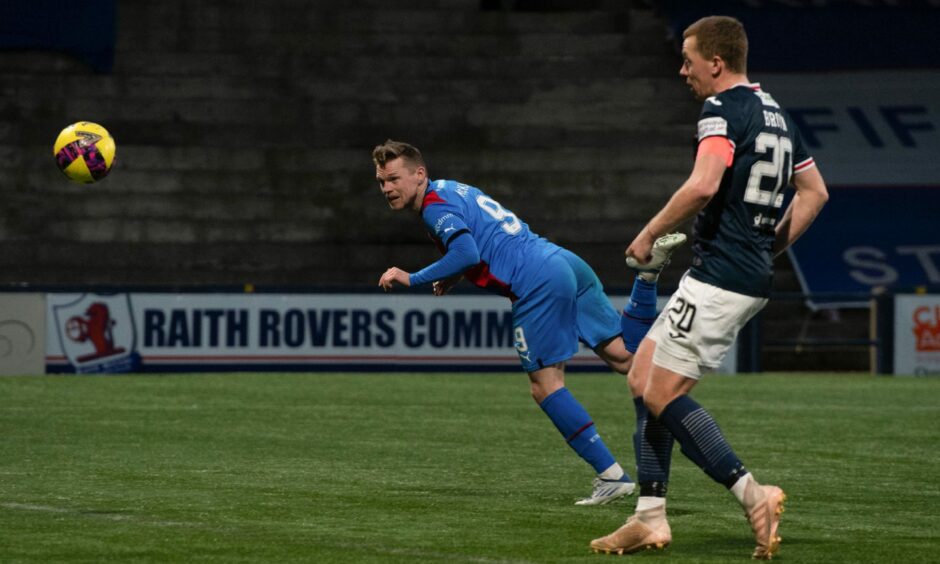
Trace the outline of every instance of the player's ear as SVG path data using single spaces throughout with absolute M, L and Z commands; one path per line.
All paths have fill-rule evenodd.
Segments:
M 710 69 L 712 77 L 716 77 L 720 75 L 725 66 L 725 62 L 720 57 L 716 55 L 711 59 L 710 64 Z

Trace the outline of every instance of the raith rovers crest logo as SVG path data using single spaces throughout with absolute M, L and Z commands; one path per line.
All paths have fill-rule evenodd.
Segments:
M 71 303 L 54 306 L 55 321 L 60 342 L 64 353 L 77 372 L 127 372 L 135 370 L 140 364 L 140 357 L 135 351 L 136 336 L 128 294 L 108 295 L 84 294 Z

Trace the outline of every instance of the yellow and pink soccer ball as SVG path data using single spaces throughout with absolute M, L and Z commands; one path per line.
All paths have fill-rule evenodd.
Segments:
M 54 155 L 59 169 L 72 181 L 86 184 L 95 182 L 107 176 L 114 162 L 116 148 L 114 139 L 106 129 L 100 125 L 92 122 L 83 121 L 69 125 L 60 132 L 54 144 Z

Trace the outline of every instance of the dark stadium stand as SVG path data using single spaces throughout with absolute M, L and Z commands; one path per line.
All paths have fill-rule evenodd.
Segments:
M 627 286 L 619 255 L 627 239 L 683 177 L 696 108 L 675 76 L 673 50 L 661 22 L 648 10 L 485 11 L 475 1 L 409 0 L 378 10 L 368 2 L 345 8 L 287 1 L 259 4 L 212 1 L 188 5 L 132 1 L 120 2 L 113 72 L 101 76 L 68 55 L 36 51 L 0 52 L 0 68 L 16 88 L 7 99 L 5 198 L 16 210 L 2 226 L 5 283 L 257 284 L 372 285 L 379 260 L 393 255 L 413 267 L 434 255 L 420 230 L 387 213 L 372 180 L 370 147 L 388 137 L 404 138 L 426 149 L 433 174 L 479 184 L 529 219 L 534 229 L 583 253 L 611 286 Z M 87 188 L 67 184 L 52 165 L 51 144 L 59 128 L 78 119 L 105 123 L 118 142 L 116 171 L 102 184 Z

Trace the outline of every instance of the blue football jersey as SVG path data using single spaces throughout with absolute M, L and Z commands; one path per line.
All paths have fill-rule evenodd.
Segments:
M 514 299 L 523 296 L 533 287 L 545 258 L 559 252 L 561 248 L 532 232 L 525 222 L 478 188 L 450 180 L 430 181 L 422 205 L 421 215 L 430 233 L 443 250 L 455 236 L 466 233 L 473 237 L 480 254 L 481 262 L 464 272 L 464 277 L 475 285 Z
M 693 278 L 734 292 L 757 297 L 769 296 L 773 277 L 774 228 L 781 215 L 784 192 L 794 174 L 813 166 L 813 160 L 807 152 L 795 123 L 768 93 L 762 91 L 758 84 L 741 84 L 706 99 L 699 119 L 697 141 L 716 136 L 726 137 L 734 147 L 733 164 L 725 171 L 718 191 L 696 218 L 693 227 L 693 263 L 689 273 Z

